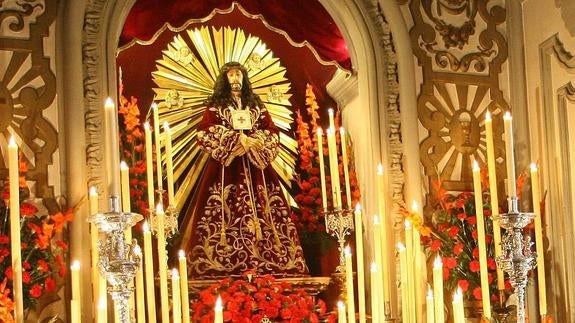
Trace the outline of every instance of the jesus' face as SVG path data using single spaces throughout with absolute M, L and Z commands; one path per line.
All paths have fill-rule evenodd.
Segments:
M 240 69 L 237 69 L 233 68 L 228 71 L 226 75 L 232 91 L 240 91 L 242 87 L 243 77 L 243 75 Z

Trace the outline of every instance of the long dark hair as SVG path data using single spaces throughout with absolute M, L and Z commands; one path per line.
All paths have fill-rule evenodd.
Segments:
M 208 97 L 204 104 L 207 106 L 220 106 L 229 104 L 231 101 L 231 87 L 227 77 L 227 72 L 233 69 L 240 69 L 243 78 L 242 82 L 241 95 L 242 103 L 246 106 L 254 107 L 255 106 L 263 107 L 263 103 L 257 94 L 253 93 L 251 82 L 250 82 L 246 68 L 238 62 L 232 62 L 225 63 L 220 69 L 220 72 L 215 82 L 212 95 Z

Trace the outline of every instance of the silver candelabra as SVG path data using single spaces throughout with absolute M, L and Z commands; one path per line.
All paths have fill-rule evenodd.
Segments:
M 509 209 L 508 213 L 497 216 L 497 219 L 506 232 L 502 240 L 502 255 L 496 258 L 497 264 L 501 269 L 509 274 L 511 284 L 514 288 L 518 300 L 517 309 L 517 323 L 525 323 L 525 290 L 528 280 L 527 276 L 528 272 L 536 266 L 536 255 L 531 248 L 533 244 L 530 236 L 523 234 L 523 229 L 534 219 L 534 213 L 519 212 L 518 207 L 518 201 L 517 197 L 508 197 Z
M 339 264 L 336 269 L 336 272 L 343 273 L 345 268 L 345 264 L 344 245 L 346 240 L 346 236 L 350 235 L 354 227 L 353 210 L 349 209 L 333 209 L 331 210 L 324 210 L 324 214 L 327 233 L 337 238 L 339 244 L 338 248 L 339 252 Z
M 89 218 L 89 222 L 93 223 L 97 226 L 98 230 L 106 234 L 106 240 L 98 243 L 99 260 L 98 265 L 100 271 L 107 281 L 110 286 L 108 290 L 112 298 L 119 313 L 119 318 L 121 323 L 126 323 L 131 322 L 129 304 L 129 299 L 134 289 L 132 282 L 138 269 L 141 265 L 142 253 L 135 239 L 130 243 L 125 240 L 124 231 L 128 229 L 144 218 L 140 214 L 128 212 L 121 212 L 119 206 L 119 201 L 117 195 L 110 197 L 110 211 L 105 213 L 96 213 Z

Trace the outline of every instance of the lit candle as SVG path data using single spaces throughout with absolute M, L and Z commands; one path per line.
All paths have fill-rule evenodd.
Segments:
M 373 221 L 374 257 L 376 265 L 377 271 L 375 276 L 375 280 L 377 288 L 374 291 L 378 294 L 377 301 L 377 308 L 383 311 L 385 298 L 384 297 L 384 291 L 385 287 L 381 288 L 384 283 L 383 271 L 382 262 L 382 240 L 381 238 L 382 234 L 381 232 L 382 230 L 379 217 L 375 214 Z M 381 312 L 382 320 L 385 313 Z
M 346 323 L 346 308 L 344 302 L 340 301 L 337 302 L 338 312 L 338 323 Z
M 214 309 L 214 323 L 223 323 L 223 308 L 222 301 L 220 296 L 218 296 Z
M 481 189 L 480 169 L 478 164 L 475 160 L 472 167 L 474 188 L 477 228 L 480 269 L 480 278 L 482 297 L 483 317 L 490 319 L 491 317 L 491 313 L 489 289 L 487 259 L 487 253 L 485 239 L 485 234 L 483 208 L 482 187 Z
M 349 169 L 347 153 L 347 139 L 346 141 L 345 131 L 343 127 L 341 127 L 340 130 L 340 138 L 342 150 L 342 155 L 344 174 L 345 185 L 346 191 L 347 209 L 352 209 L 351 190 L 350 188 Z
M 151 234 L 148 223 L 144 221 L 143 226 L 144 254 L 145 276 L 146 293 L 148 318 L 149 322 L 156 322 L 156 310 L 155 306 L 156 302 L 155 297 L 155 284 L 154 279 L 153 260 L 152 243 Z
M 339 184 L 339 179 L 338 160 L 335 135 L 334 129 L 330 128 L 331 129 L 327 129 L 327 136 L 329 156 L 330 168 L 330 175 L 332 190 L 332 195 L 333 205 L 335 209 L 339 209 L 341 206 L 341 192 Z
M 386 223 L 388 223 L 386 200 L 385 198 L 386 194 L 385 184 L 384 169 L 383 165 L 380 163 L 377 168 L 377 181 L 378 211 L 380 219 L 380 231 L 381 247 L 380 256 L 381 262 L 380 264 L 383 288 L 383 298 L 382 300 L 385 310 L 391 300 L 391 284 L 389 271 L 390 265 L 387 255 L 389 254 L 388 247 L 389 243 L 387 227 Z M 385 315 L 389 314 L 386 310 Z
M 361 211 L 361 206 L 360 208 L 359 202 L 356 206 L 354 214 L 355 222 L 355 231 L 356 253 L 358 289 L 358 296 L 359 318 L 360 323 L 365 323 L 366 321 L 365 279 L 364 268 L 363 245 L 363 227 Z
M 110 173 L 108 175 L 109 187 L 111 195 L 118 195 L 120 192 L 118 183 L 115 179 L 119 178 L 118 170 L 118 166 L 120 162 L 119 151 L 118 121 L 117 119 L 118 115 L 115 104 L 112 99 L 108 97 L 105 102 L 104 108 L 105 112 L 105 142 L 110 145 L 107 146 L 108 165 Z
M 329 127 L 331 129 L 335 129 L 334 114 L 334 110 L 331 108 L 328 109 Z
M 156 173 L 158 184 L 158 189 L 161 191 L 163 187 L 162 169 L 161 146 L 160 130 L 159 121 L 159 108 L 156 103 L 153 103 L 152 106 L 154 126 L 155 152 L 156 150 Z
M 416 306 L 415 299 L 415 271 L 414 269 L 415 259 L 413 241 L 413 229 L 410 221 L 406 219 L 404 222 L 405 234 L 405 242 L 407 265 L 407 287 L 406 285 L 408 300 L 408 307 L 412 310 L 407 313 L 409 313 L 410 321 L 415 322 L 415 310 Z
M 144 125 L 145 137 L 146 161 L 147 187 L 148 205 L 150 213 L 154 208 L 154 193 L 153 162 L 152 139 L 151 131 L 149 123 L 145 121 Z
M 72 317 L 81 318 L 81 304 L 80 277 L 79 270 L 80 272 L 80 262 L 77 260 L 73 260 L 71 267 L 71 281 L 72 289 L 71 287 L 72 292 L 71 299 L 72 300 L 71 305 L 71 309 Z
M 107 321 L 107 301 L 105 298 L 101 297 L 98 301 L 97 312 L 97 322 L 100 323 L 106 323 Z
M 409 305 L 408 288 L 408 271 L 407 269 L 408 265 L 407 263 L 406 248 L 400 241 L 397 245 L 397 250 L 399 255 L 400 265 L 400 272 L 401 294 L 401 300 L 402 314 L 405 320 L 408 321 L 409 315 L 410 309 Z
M 547 315 L 546 287 L 545 264 L 544 259 L 545 252 L 543 242 L 543 233 L 542 229 L 540 196 L 539 179 L 538 170 L 536 164 L 532 163 L 530 168 L 531 168 L 532 201 L 535 215 L 534 219 L 535 233 L 535 241 L 537 256 L 537 274 L 539 305 L 539 312 L 542 317 Z
M 353 278 L 352 259 L 351 248 L 348 246 L 344 248 L 345 262 L 346 288 L 347 307 L 348 319 L 349 322 L 355 322 L 355 298 Z
M 162 314 L 162 322 L 169 322 L 169 304 L 168 295 L 167 266 L 166 244 L 165 233 L 164 216 L 164 211 L 162 205 L 158 204 L 156 211 L 157 223 L 157 239 L 159 275 L 160 281 L 161 312 Z
M 187 264 L 184 250 L 179 250 L 179 264 L 180 282 L 182 311 L 183 323 L 190 323 L 190 311 L 189 309 L 190 305 L 189 300 L 188 283 L 187 268 Z
M 10 196 L 9 204 L 10 210 L 11 255 L 13 275 L 13 294 L 15 307 L 14 308 L 14 317 L 17 322 L 24 322 L 24 314 L 22 278 L 22 264 L 20 227 L 19 178 L 18 147 L 13 136 L 9 138 L 8 151 L 9 190 Z
M 321 128 L 318 128 L 317 133 L 318 148 L 318 152 L 320 168 L 320 175 L 322 195 L 322 205 L 324 210 L 327 210 L 327 195 L 326 186 L 325 171 L 323 151 L 323 133 Z
M 380 313 L 379 310 L 380 310 L 378 297 L 379 297 L 378 289 L 381 289 L 381 285 L 378 285 L 378 270 L 376 262 L 372 262 L 370 267 L 371 279 L 370 278 L 371 286 L 371 315 L 372 319 L 371 322 L 379 322 Z
M 122 208 L 124 212 L 131 212 L 130 200 L 129 179 L 129 168 L 126 162 L 122 161 L 120 164 L 120 174 L 121 192 Z M 131 242 L 132 238 L 131 226 L 125 229 L 124 233 L 126 241 Z
M 428 288 L 426 300 L 426 311 L 427 323 L 434 323 L 434 300 L 433 291 L 429 286 Z
M 70 302 L 70 306 L 71 322 L 81 322 L 81 317 L 80 312 L 78 308 L 80 307 L 80 300 L 75 299 L 71 299 Z M 18 322 L 24 322 L 22 321 L 15 321 Z
M 463 323 L 465 322 L 464 313 L 463 301 L 462 292 L 461 288 L 458 286 L 456 291 L 453 296 L 452 306 L 453 308 L 453 322 L 456 323 Z
M 137 323 L 146 323 L 146 312 L 144 292 L 144 279 L 143 272 L 144 268 L 140 265 L 136 272 L 135 281 L 136 289 L 135 287 L 136 293 L 136 305 Z M 135 245 L 134 252 L 141 257 L 142 255 L 142 251 L 139 245 Z
M 505 141 L 506 157 L 508 193 L 508 197 L 517 197 L 516 188 L 515 169 L 513 153 L 513 141 L 512 122 L 512 118 L 510 112 L 506 112 L 503 118 L 504 120 L 504 133 Z
M 493 223 L 493 232 L 495 256 L 498 257 L 502 255 L 501 238 L 500 226 L 497 217 L 499 214 L 497 183 L 496 169 L 494 149 L 493 135 L 491 114 L 487 111 L 485 118 L 486 140 L 489 180 L 490 197 L 492 216 L 491 216 Z M 503 272 L 498 265 L 497 268 L 497 280 L 498 290 L 504 290 L 504 277 Z
M 443 269 L 441 257 L 438 254 L 434 262 L 433 269 L 433 288 L 434 296 L 435 322 L 445 322 L 444 315 L 444 310 L 443 287 Z
M 92 287 L 93 285 L 92 291 L 94 300 L 98 300 L 100 296 L 99 285 L 100 273 L 97 265 L 99 260 L 98 245 L 99 232 L 97 227 L 95 223 L 90 223 L 91 252 Z M 96 187 L 93 186 L 89 188 L 89 211 L 90 215 L 98 214 L 98 195 Z M 99 302 L 97 305 L 97 311 L 98 321 L 100 316 L 99 307 Z
M 174 192 L 174 186 L 173 167 L 172 144 L 172 140 L 171 131 L 168 123 L 164 121 L 165 143 L 166 165 L 167 181 L 168 201 L 169 205 L 175 207 Z
M 173 318 L 172 322 L 177 323 L 181 323 L 181 300 L 180 283 L 180 279 L 178 271 L 175 267 L 172 271 L 172 306 Z

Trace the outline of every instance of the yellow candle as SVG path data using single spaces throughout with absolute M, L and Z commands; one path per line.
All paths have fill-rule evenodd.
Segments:
M 131 212 L 130 200 L 129 179 L 129 168 L 126 162 L 122 161 L 120 164 L 120 176 L 121 190 L 122 208 L 123 212 Z M 126 241 L 131 242 L 132 238 L 132 233 L 130 227 L 125 229 L 124 233 Z
M 504 131 L 505 145 L 506 155 L 507 177 L 507 181 L 508 197 L 517 197 L 516 188 L 515 169 L 513 151 L 513 142 L 512 119 L 510 112 L 506 112 L 503 118 L 504 120 Z
M 340 129 L 340 138 L 341 144 L 344 174 L 345 185 L 346 191 L 347 209 L 352 209 L 351 190 L 350 188 L 349 169 L 347 153 L 347 142 L 345 134 L 345 130 L 342 126 Z
M 168 295 L 167 266 L 166 244 L 165 233 L 164 216 L 165 216 L 163 208 L 161 204 L 158 204 L 156 211 L 157 220 L 158 262 L 159 270 L 160 286 L 161 308 L 162 318 L 162 322 L 169 322 L 169 302 Z
M 363 245 L 363 227 L 361 211 L 361 206 L 360 208 L 359 202 L 356 206 L 354 214 L 355 222 L 355 231 L 356 253 L 358 289 L 358 297 L 359 319 L 359 323 L 365 323 L 366 321 L 365 279 L 364 268 Z
M 334 110 L 331 108 L 328 109 L 329 127 L 331 129 L 335 129 L 334 116 Z
M 370 278 L 371 286 L 371 318 L 372 316 L 371 322 L 379 322 L 380 312 L 379 301 L 378 297 L 379 297 L 378 289 L 381 289 L 381 287 L 378 283 L 378 270 L 376 262 L 372 262 L 370 267 L 371 279 Z
M 223 323 L 223 308 L 222 301 L 220 296 L 218 296 L 214 309 L 214 323 Z
M 340 301 L 337 302 L 338 312 L 338 323 L 346 323 L 346 310 L 344 302 Z
M 144 280 L 143 271 L 144 269 L 141 265 L 137 270 L 135 278 L 136 301 L 136 305 L 137 323 L 146 323 L 146 312 L 144 292 Z M 142 257 L 142 251 L 138 244 L 135 248 L 135 253 Z
M 112 99 L 108 97 L 105 102 L 104 108 L 105 112 L 105 142 L 110 145 L 107 146 L 108 166 L 111 172 L 109 175 L 109 186 L 111 195 L 118 195 L 120 192 L 118 183 L 116 180 L 119 176 L 117 169 L 120 162 L 119 152 L 118 123 L 117 117 L 118 115 L 115 104 Z
M 92 285 L 93 299 L 98 300 L 100 295 L 99 286 L 100 273 L 97 265 L 99 257 L 98 248 L 98 244 L 99 232 L 97 227 L 94 223 L 90 223 L 91 250 L 91 258 L 92 280 Z M 96 187 L 93 186 L 89 188 L 89 211 L 90 215 L 98 214 L 98 195 Z M 97 316 L 100 316 L 99 311 L 97 311 Z
M 79 308 L 80 308 L 80 300 L 76 299 L 71 299 L 70 302 L 71 315 L 71 319 L 70 322 L 81 322 L 81 316 Z M 19 322 L 24 322 L 22 321 L 16 321 Z
M 179 250 L 179 264 L 180 282 L 182 311 L 183 323 L 190 323 L 190 309 L 188 285 L 187 264 L 184 250 Z
M 400 272 L 401 294 L 401 299 L 402 315 L 405 321 L 409 320 L 410 313 L 413 309 L 409 309 L 408 288 L 408 271 L 407 269 L 408 265 L 407 263 L 406 248 L 400 241 L 397 245 L 397 250 L 399 255 L 400 265 Z
M 323 132 L 321 128 L 318 128 L 317 133 L 318 149 L 318 153 L 320 168 L 320 175 L 322 195 L 322 205 L 324 210 L 328 209 L 327 208 L 327 195 L 326 186 L 325 171 L 323 151 Z
M 532 163 L 531 166 L 531 176 L 532 200 L 535 216 L 534 220 L 535 232 L 535 241 L 537 256 L 537 274 L 539 305 L 539 311 L 541 316 L 547 315 L 546 286 L 545 266 L 544 255 L 545 252 L 543 242 L 543 233 L 542 229 L 540 196 L 539 179 L 538 170 L 536 164 Z
M 452 304 L 453 312 L 453 322 L 456 323 L 465 323 L 463 302 L 462 291 L 460 287 L 457 287 L 457 289 L 453 296 Z
M 180 279 L 179 275 L 178 270 L 174 268 L 171 275 L 172 281 L 172 306 L 173 318 L 172 322 L 177 323 L 181 323 L 181 300 L 180 283 Z
M 144 123 L 145 138 L 146 160 L 147 187 L 148 207 L 151 212 L 154 208 L 154 194 L 153 161 L 152 142 L 152 138 L 150 126 L 148 122 Z
M 483 203 L 480 173 L 480 169 L 478 164 L 475 160 L 472 167 L 474 188 L 476 217 L 477 224 L 478 242 L 480 269 L 480 278 L 482 297 L 483 317 L 490 319 L 491 317 L 491 313 L 489 289 L 487 259 L 487 253 L 485 241 L 485 234 L 483 210 Z
M 414 271 L 415 258 L 413 242 L 413 229 L 410 221 L 406 219 L 404 222 L 405 232 L 405 240 L 407 272 L 407 285 L 406 287 L 407 291 L 409 312 L 410 322 L 415 322 L 415 311 L 416 306 L 415 299 L 415 269 Z
M 81 309 L 81 305 L 80 301 L 81 301 L 80 278 L 80 262 L 77 260 L 73 260 L 71 267 L 71 281 L 72 289 L 71 287 L 72 293 L 71 298 L 73 307 L 71 309 L 72 313 L 76 312 L 78 316 L 76 318 L 80 318 Z
M 171 131 L 168 123 L 164 121 L 165 143 L 166 162 L 167 184 L 168 198 L 168 202 L 170 206 L 175 206 L 174 193 L 174 186 L 173 167 L 172 144 L 172 140 Z
M 97 284 L 98 282 L 98 296 L 99 302 L 98 307 L 98 321 L 105 323 L 106 323 L 108 319 L 107 314 L 107 283 L 106 278 L 102 275 L 100 273 L 99 278 Z
M 143 228 L 144 252 L 145 278 L 147 308 L 148 318 L 149 322 L 156 322 L 156 310 L 154 273 L 153 266 L 153 258 L 152 243 L 151 234 L 148 223 L 144 221 Z
M 494 242 L 495 256 L 498 257 L 502 255 L 501 236 L 499 221 L 496 219 L 499 214 L 497 183 L 495 158 L 494 149 L 493 135 L 491 114 L 487 111 L 485 118 L 486 140 L 487 155 L 489 179 L 490 199 L 492 215 L 494 236 L 493 234 Z M 498 290 L 504 290 L 504 278 L 503 271 L 497 266 L 497 280 Z
M 443 269 L 441 257 L 438 254 L 434 262 L 433 271 L 433 277 L 434 305 L 435 313 L 434 317 L 436 322 L 445 322 L 444 315 L 444 310 L 443 287 Z
M 379 217 L 376 214 L 373 219 L 374 258 L 375 260 L 377 271 L 375 276 L 375 280 L 377 288 L 374 291 L 378 294 L 377 301 L 377 308 L 383 310 L 378 314 L 381 314 L 381 318 L 382 320 L 385 313 L 383 312 L 385 299 L 384 296 L 384 292 L 385 286 L 383 289 L 382 287 L 384 280 L 383 274 L 382 259 L 382 240 L 381 238 L 382 234 L 381 232 L 382 230 Z
M 330 168 L 330 176 L 332 188 L 332 195 L 333 205 L 335 209 L 339 209 L 341 206 L 341 192 L 339 184 L 339 178 L 338 161 L 336 143 L 334 129 L 330 128 L 331 129 L 327 129 L 327 136 L 329 156 Z
M 386 196 L 384 169 L 383 165 L 380 163 L 377 168 L 377 181 L 378 211 L 380 218 L 381 225 L 380 230 L 381 247 L 380 256 L 381 262 L 380 267 L 382 277 L 383 291 L 383 298 L 382 300 L 386 315 L 390 314 L 387 308 L 391 299 L 391 285 L 389 271 L 388 273 L 390 267 L 387 255 L 389 254 L 388 248 L 389 242 L 387 228 L 387 209 L 385 196 Z
M 163 186 L 162 169 L 161 146 L 160 130 L 159 121 L 159 108 L 156 103 L 153 103 L 152 106 L 154 126 L 155 152 L 156 150 L 156 173 L 158 184 L 158 190 L 162 190 Z
M 429 286 L 428 289 L 426 299 L 426 313 L 427 323 L 434 323 L 434 300 L 433 291 Z
M 97 322 L 100 323 L 106 323 L 107 321 L 107 300 L 104 298 L 99 298 L 97 309 Z
M 350 322 L 355 322 L 355 298 L 353 277 L 352 258 L 351 250 L 349 246 L 344 248 L 345 262 L 346 287 L 346 291 L 348 320 Z
M 14 308 L 14 317 L 17 322 L 24 322 L 24 314 L 22 278 L 22 259 L 21 252 L 20 219 L 19 186 L 19 176 L 18 147 L 13 136 L 11 136 L 9 141 L 8 148 L 9 191 L 10 195 L 9 205 L 10 209 L 10 223 L 11 245 L 11 256 L 13 272 L 13 295 L 15 307 Z

